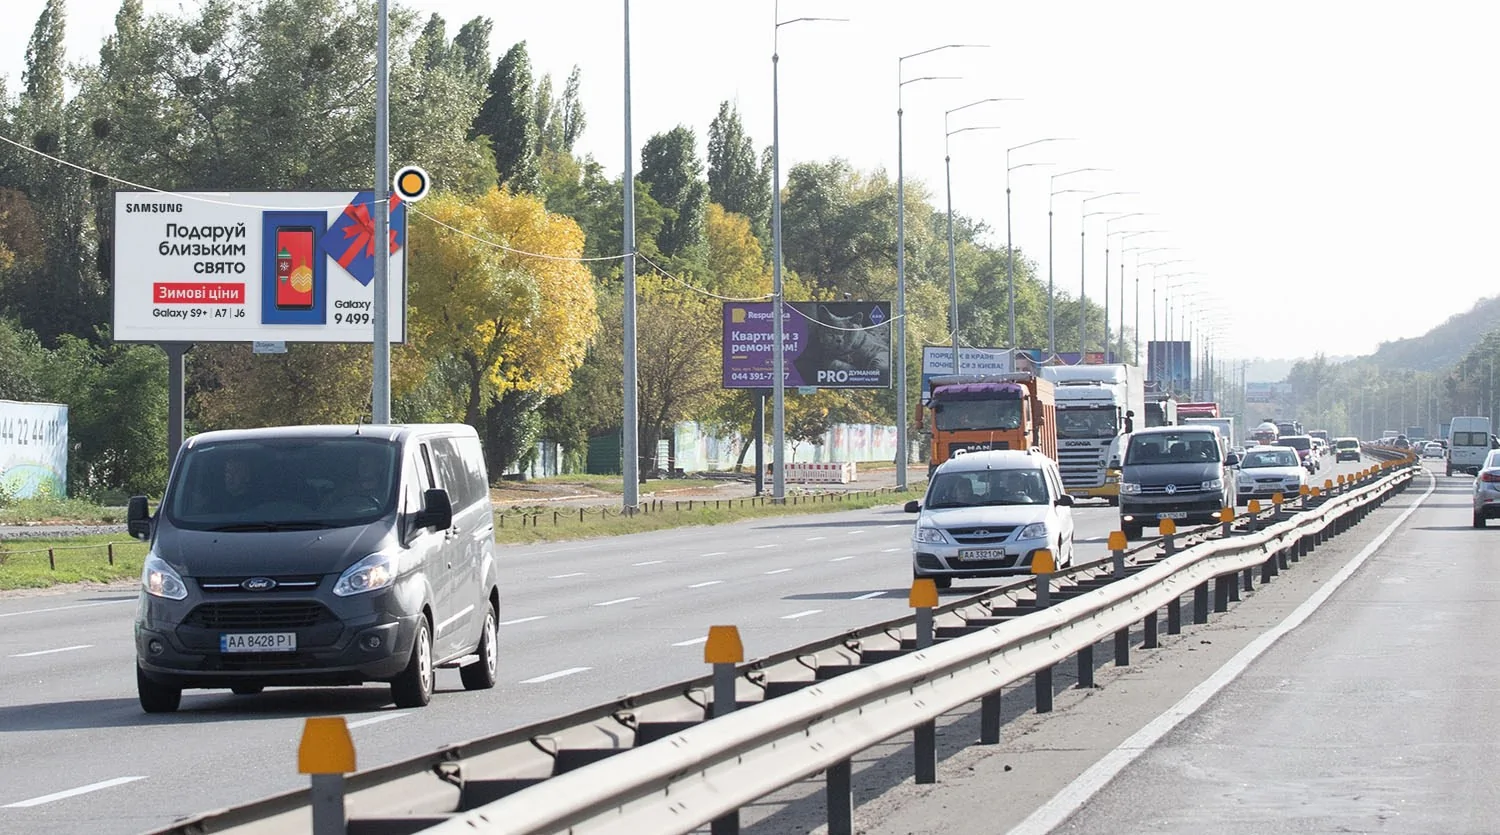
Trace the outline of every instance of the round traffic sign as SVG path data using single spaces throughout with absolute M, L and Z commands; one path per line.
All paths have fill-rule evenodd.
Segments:
M 430 178 L 425 170 L 417 166 L 406 166 L 396 172 L 393 182 L 393 191 L 403 200 L 409 202 L 419 200 L 427 194 L 430 186 Z

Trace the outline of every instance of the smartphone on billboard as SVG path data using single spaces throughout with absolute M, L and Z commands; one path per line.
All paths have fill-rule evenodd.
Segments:
M 314 276 L 315 232 L 311 226 L 278 226 L 275 233 L 276 261 L 276 308 L 283 310 L 304 310 L 314 308 Z

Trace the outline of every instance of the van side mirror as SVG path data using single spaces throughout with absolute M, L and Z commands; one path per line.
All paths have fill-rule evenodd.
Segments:
M 904 512 L 909 513 L 918 513 L 920 510 L 920 502 L 917 500 L 911 500 L 904 504 Z
M 149 510 L 148 500 L 146 496 L 134 496 L 129 499 L 127 509 L 127 531 L 130 536 L 142 541 L 149 540 L 151 533 L 151 520 Z
M 1240 458 L 1238 454 L 1231 452 L 1226 457 L 1224 462 L 1225 466 L 1231 466 L 1229 467 L 1237 466 L 1240 462 Z
M 414 526 L 418 529 L 426 529 L 445 530 L 451 527 L 453 523 L 453 510 L 450 498 L 446 490 L 439 488 L 424 491 L 424 502 L 423 509 L 415 515 Z
M 1108 468 L 1118 470 L 1122 466 L 1120 458 L 1118 456 L 1114 456 L 1109 459 Z

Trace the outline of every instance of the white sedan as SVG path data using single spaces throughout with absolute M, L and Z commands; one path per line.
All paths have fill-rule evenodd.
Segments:
M 1288 501 L 1300 493 L 1300 489 L 1306 482 L 1308 472 L 1300 461 L 1296 450 L 1286 447 L 1267 447 L 1250 448 L 1240 460 L 1237 481 L 1239 502 L 1246 505 L 1251 498 L 1266 500 L 1281 492 Z

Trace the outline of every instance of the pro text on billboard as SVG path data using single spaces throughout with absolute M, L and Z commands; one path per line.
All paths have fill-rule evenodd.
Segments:
M 783 304 L 784 386 L 840 388 L 888 388 L 891 382 L 890 304 L 883 302 L 787 302 Z M 723 387 L 728 388 L 769 388 L 773 386 L 773 304 L 769 302 L 729 302 L 723 306 Z

